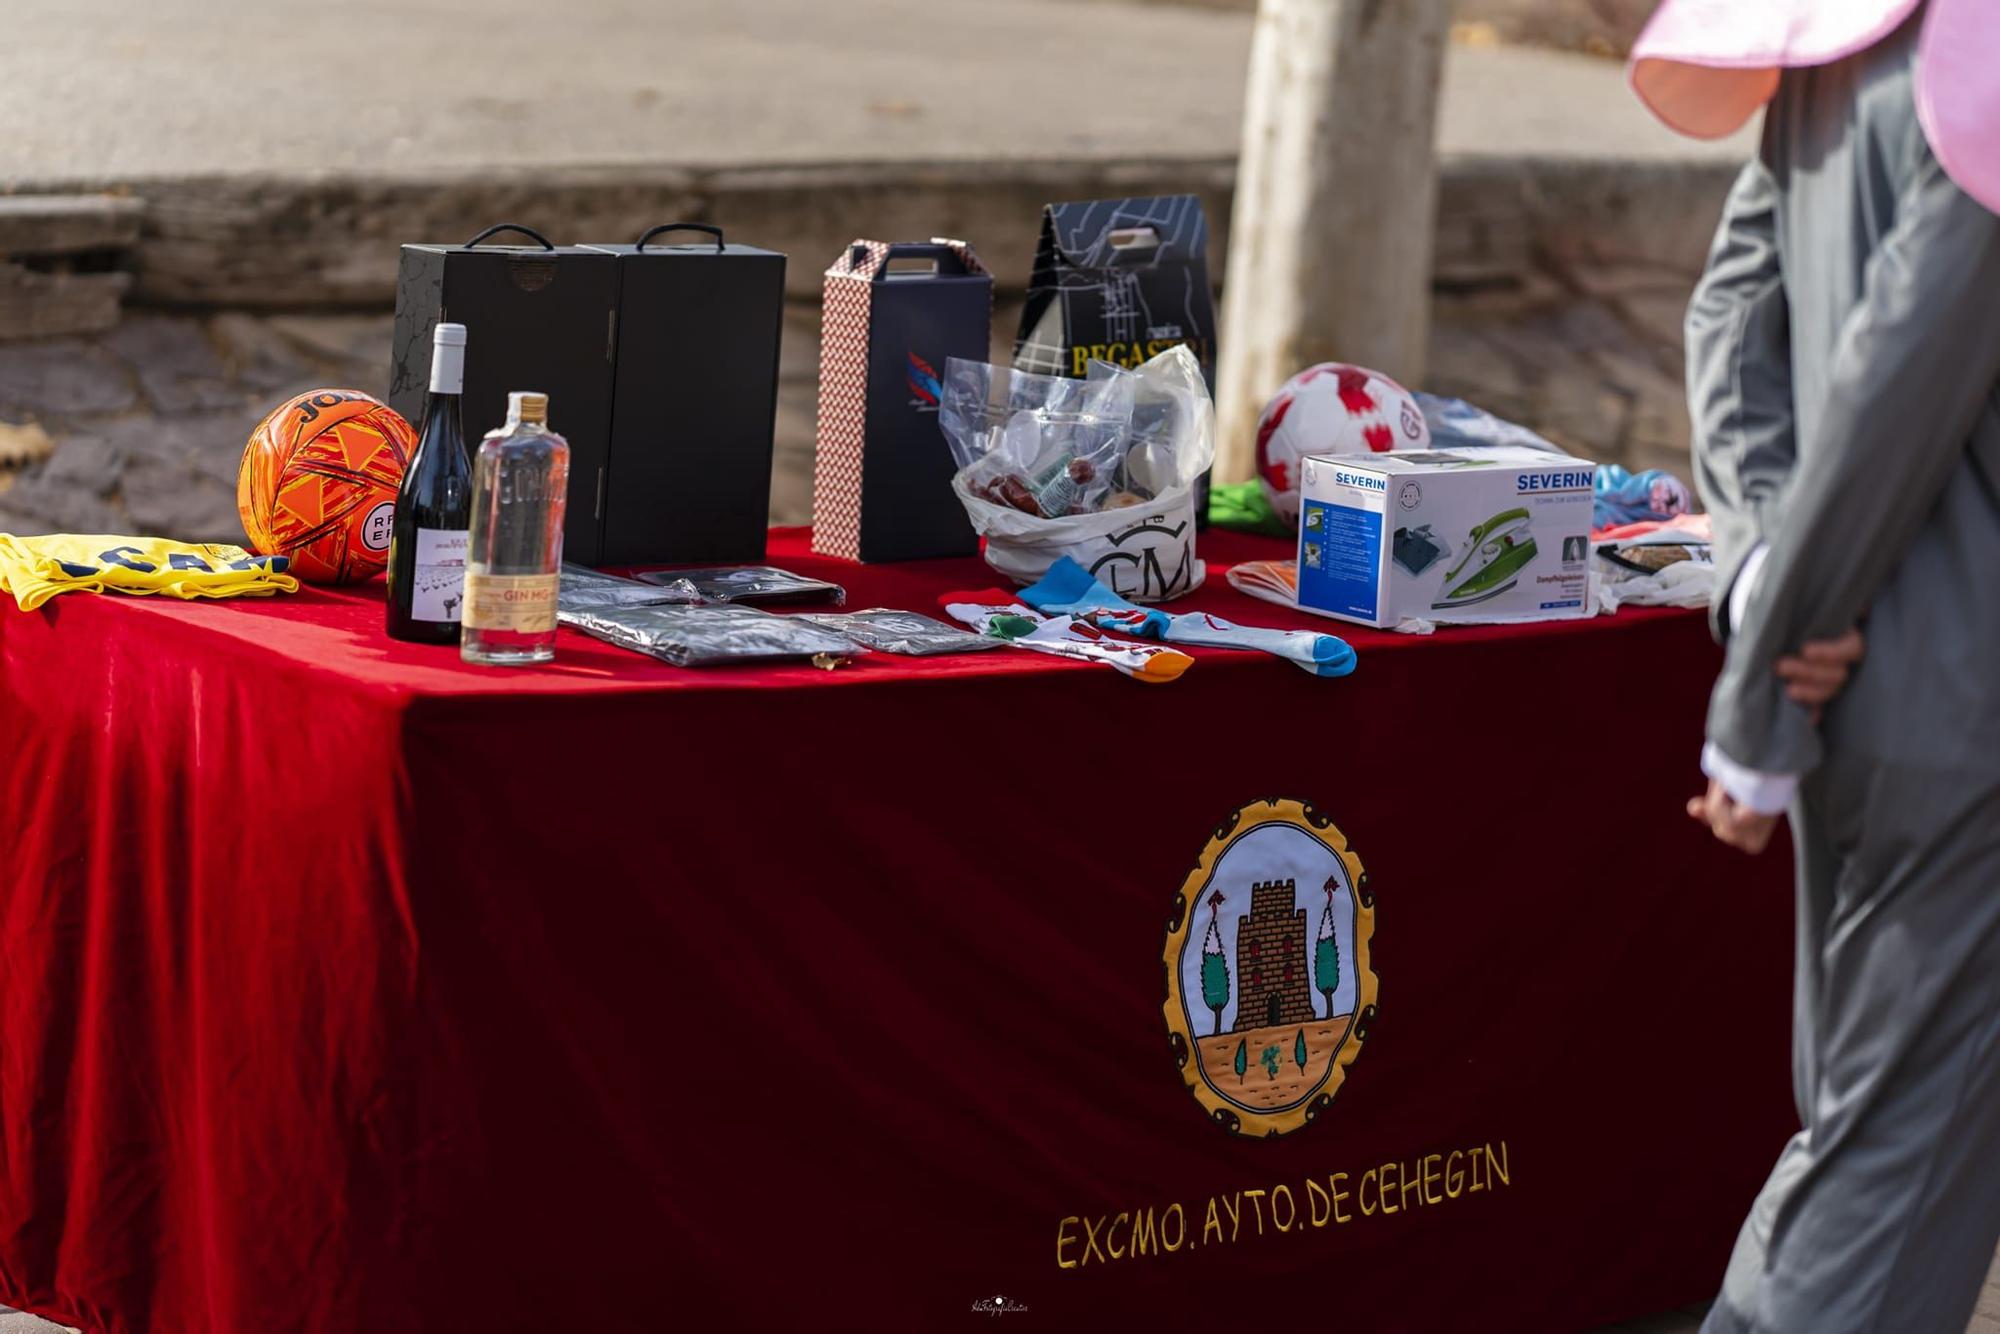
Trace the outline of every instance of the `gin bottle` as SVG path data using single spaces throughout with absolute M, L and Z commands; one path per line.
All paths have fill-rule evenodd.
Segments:
M 569 449 L 565 440 L 548 429 L 546 394 L 510 393 L 506 424 L 484 437 L 474 462 L 473 497 L 466 570 L 461 655 L 466 662 L 487 665 L 518 665 L 550 661 L 554 652 Z

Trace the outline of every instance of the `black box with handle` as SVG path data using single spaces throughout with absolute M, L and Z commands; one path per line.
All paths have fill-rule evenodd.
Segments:
M 469 446 L 503 421 L 507 392 L 529 388 L 549 394 L 551 427 L 568 439 L 572 452 L 564 558 L 592 566 L 760 561 L 765 552 L 785 262 L 782 254 L 727 243 L 719 227 L 672 222 L 649 230 L 633 244 L 556 246 L 537 232 L 510 223 L 488 229 L 463 246 L 405 245 L 400 266 L 390 403 L 413 423 L 420 416 L 427 384 L 431 330 L 444 319 L 468 326 L 463 416 Z M 705 234 L 698 244 L 656 244 L 665 233 L 690 230 Z M 488 238 L 510 230 L 531 238 L 530 246 L 487 245 Z

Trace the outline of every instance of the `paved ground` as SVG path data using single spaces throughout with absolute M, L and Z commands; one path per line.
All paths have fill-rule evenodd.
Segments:
M 545 0 L 6 0 L 8 38 L 0 51 L 0 184 L 149 179 L 204 174 L 424 173 L 599 164 L 720 166 L 841 161 L 1230 155 L 1236 151 L 1251 19 L 1245 13 L 1181 7 L 1032 0 L 842 0 L 674 0 L 564 0 L 556 22 Z M 1669 137 L 1634 103 L 1613 62 L 1538 50 L 1459 47 L 1452 49 L 1440 141 L 1445 152 L 1650 158 L 1743 153 L 1742 141 L 1707 148 Z
M 56 1334 L 69 1327 L 62 1327 L 4 1307 L 0 1307 L 0 1334 Z

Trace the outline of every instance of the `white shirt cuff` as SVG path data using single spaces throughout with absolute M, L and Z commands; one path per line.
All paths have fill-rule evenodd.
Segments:
M 1733 799 L 1760 814 L 1773 815 L 1784 812 L 1796 795 L 1799 779 L 1797 774 L 1763 772 L 1738 764 L 1711 741 L 1704 745 L 1701 762 L 1704 774 L 1718 781 Z
M 1731 588 L 1728 599 L 1728 622 L 1731 635 L 1741 628 L 1747 606 L 1760 578 L 1768 552 L 1768 544 L 1760 542 L 1745 559 Z

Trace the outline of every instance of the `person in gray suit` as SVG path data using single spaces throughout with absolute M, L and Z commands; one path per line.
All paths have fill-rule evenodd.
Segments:
M 2000 220 L 1941 165 L 1922 63 L 1942 59 L 1926 23 L 1987 24 L 1965 6 L 2000 0 L 1910 0 L 1877 6 L 1879 22 L 1771 59 L 1767 83 L 1742 98 L 1769 97 L 1759 151 L 1736 180 L 1686 323 L 1696 482 L 1714 523 L 1719 593 L 1713 615 L 1726 659 L 1711 699 L 1703 761 L 1709 789 L 1687 808 L 1727 844 L 1760 853 L 1789 806 L 1798 871 L 1793 1077 L 1800 1122 L 1743 1224 L 1706 1332 L 1964 1331 L 2000 1236 L 2000 520 Z M 1635 51 L 1634 84 L 1668 122 L 1714 130 L 1747 62 L 1713 29 L 1723 11 L 1665 13 Z M 1791 38 L 1835 9 L 1791 1 Z

